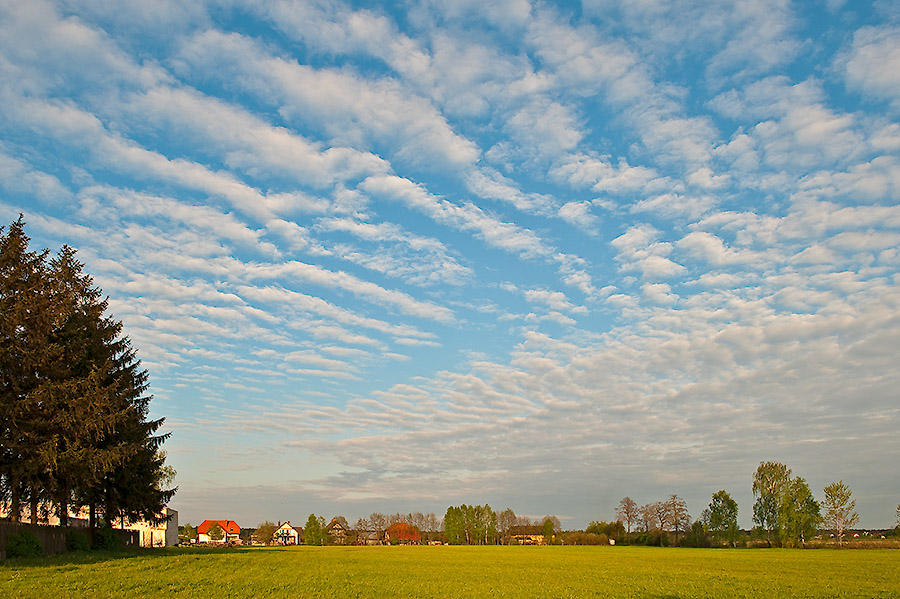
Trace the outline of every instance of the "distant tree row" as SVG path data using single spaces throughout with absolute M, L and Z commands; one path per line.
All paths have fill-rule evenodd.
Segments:
M 779 462 L 763 462 L 758 467 L 753 479 L 753 492 L 756 499 L 753 508 L 753 521 L 757 529 L 764 537 L 768 545 L 801 546 L 814 536 L 821 525 L 833 531 L 841 545 L 846 531 L 856 525 L 859 520 L 851 490 L 843 481 L 833 482 L 824 488 L 825 499 L 823 505 L 816 501 L 805 479 L 801 477 L 792 477 L 791 469 Z
M 816 501 L 805 479 L 792 476 L 791 470 L 783 464 L 776 462 L 762 462 L 754 473 L 752 489 L 755 500 L 753 507 L 754 536 L 765 541 L 768 546 L 802 546 L 810 540 L 822 525 L 833 531 L 840 545 L 847 530 L 856 525 L 859 520 L 851 490 L 843 481 L 834 482 L 825 487 L 823 504 Z M 654 544 L 674 543 L 695 546 L 726 545 L 735 546 L 742 536 L 738 523 L 738 504 L 726 490 L 720 490 L 713 494 L 709 504 L 692 524 L 686 504 L 678 495 L 672 495 L 666 500 L 640 505 L 629 497 L 622 498 L 616 510 L 617 519 L 625 528 L 623 539 L 633 543 Z M 898 506 L 898 529 L 900 529 L 900 506 Z
M 373 513 L 366 517 L 358 518 L 348 534 L 347 541 L 354 542 L 357 535 L 372 532 L 383 533 L 391 526 L 398 523 L 407 524 L 421 533 L 423 540 L 441 540 L 446 543 L 475 545 L 496 544 L 508 541 L 511 529 L 516 526 L 537 526 L 541 528 L 548 540 L 555 538 L 561 530 L 559 518 L 549 515 L 533 523 L 528 517 L 518 516 L 509 508 L 497 514 L 489 505 L 465 505 L 449 506 L 443 520 L 432 513 L 424 514 L 420 512 L 387 514 Z M 306 544 L 323 545 L 332 541 L 327 536 L 325 518 L 311 514 L 304 528 L 303 539 Z M 256 538 L 262 542 L 270 541 L 276 526 L 268 521 L 260 524 L 255 531 Z M 336 519 L 346 522 L 341 516 Z
M 424 514 L 420 512 L 416 512 L 405 514 L 398 513 L 386 515 L 381 513 L 375 512 L 366 517 L 358 518 L 353 529 L 367 531 L 375 531 L 382 532 L 395 523 L 405 523 L 417 528 L 420 532 L 434 533 L 439 532 L 442 528 L 442 521 L 433 513 Z
M 107 524 L 119 518 L 157 520 L 175 491 L 168 488 L 175 472 L 165 465 L 165 453 L 160 449 L 168 434 L 157 434 L 164 419 L 149 419 L 148 373 L 142 367 L 120 322 L 107 314 L 108 302 L 67 245 L 52 257 L 48 250 L 32 251 L 22 217 L 7 227 L 0 227 L 0 497 L 12 521 L 19 520 L 26 505 L 32 521 L 56 513 L 62 525 L 67 525 L 69 512 L 88 507 L 91 528 L 95 526 L 97 512 L 104 513 Z
M 488 504 L 483 505 L 471 506 L 463 504 L 457 507 L 449 506 L 443 519 L 445 541 L 449 544 L 481 545 L 496 544 L 498 540 L 498 520 L 497 515 Z

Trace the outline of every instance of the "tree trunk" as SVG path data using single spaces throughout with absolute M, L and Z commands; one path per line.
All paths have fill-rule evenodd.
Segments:
M 10 522 L 20 522 L 21 506 L 20 497 L 17 484 L 14 481 L 11 485 L 12 489 L 10 507 Z
M 94 547 L 95 539 L 96 517 L 96 505 L 92 500 L 89 504 L 89 542 L 91 547 Z
M 30 519 L 32 526 L 38 525 L 38 501 L 36 497 L 32 497 L 30 501 L 30 511 L 31 509 Z
M 69 508 L 68 497 L 68 493 L 64 492 L 60 499 L 59 504 L 59 522 L 60 526 L 67 527 L 68 525 L 68 514 Z

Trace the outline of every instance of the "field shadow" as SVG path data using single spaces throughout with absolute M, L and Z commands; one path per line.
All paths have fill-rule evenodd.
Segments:
M 10 558 L 0 561 L 0 569 L 24 569 L 38 567 L 52 567 L 86 565 L 135 558 L 156 560 L 190 555 L 231 554 L 247 553 L 258 549 L 249 547 L 219 548 L 206 547 L 200 548 L 185 548 L 172 547 L 168 548 L 128 548 L 112 551 L 103 550 L 91 551 L 72 551 L 55 555 L 30 558 Z M 279 548 L 266 548 L 270 551 L 284 551 Z

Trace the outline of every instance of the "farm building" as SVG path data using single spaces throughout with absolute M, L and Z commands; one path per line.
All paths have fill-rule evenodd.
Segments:
M 511 542 L 526 545 L 541 545 L 545 544 L 545 540 L 543 534 L 542 526 L 518 526 L 510 526 L 508 536 Z
M 356 541 L 357 545 L 366 545 L 370 546 L 381 545 L 383 544 L 384 536 L 381 531 L 373 530 L 357 530 L 357 536 Z
M 404 522 L 399 522 L 389 526 L 385 532 L 385 539 L 389 542 L 398 542 L 401 544 L 417 544 L 421 542 L 421 536 L 418 528 Z
M 223 543 L 239 541 L 240 527 L 236 522 L 229 520 L 204 520 L 197 528 L 198 535 L 197 540 L 201 543 Z M 217 540 L 213 539 L 209 536 L 209 530 L 217 523 L 222 529 L 224 533 L 222 538 Z

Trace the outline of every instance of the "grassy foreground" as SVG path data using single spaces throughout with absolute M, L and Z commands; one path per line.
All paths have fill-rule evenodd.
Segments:
M 121 555 L 74 554 L 31 560 L 9 560 L 0 566 L 0 597 L 316 597 L 653 597 L 657 598 L 742 597 L 900 597 L 900 550 L 718 550 L 633 547 L 299 547 L 225 550 L 180 549 L 150 550 Z

